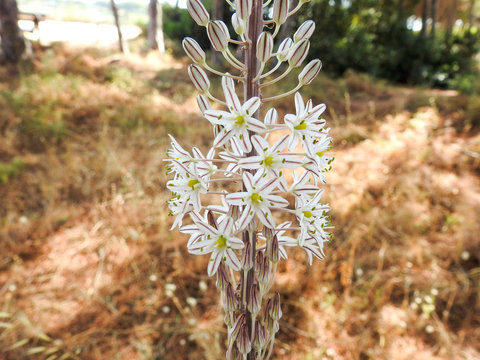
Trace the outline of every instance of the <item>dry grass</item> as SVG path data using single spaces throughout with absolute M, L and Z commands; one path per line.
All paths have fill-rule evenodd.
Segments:
M 94 50 L 82 51 L 58 48 L 42 53 L 30 69 L 20 79 L 0 83 L 0 197 L 0 359 L 219 359 L 223 357 L 225 333 L 214 281 L 206 276 L 206 259 L 186 254 L 184 236 L 168 230 L 172 220 L 167 215 L 163 160 L 169 132 L 178 137 L 186 147 L 209 144 L 211 132 L 196 111 L 193 87 L 189 84 L 183 64 L 169 57 L 123 57 Z M 327 249 L 328 259 L 309 268 L 303 253 L 294 251 L 289 262 L 281 264 L 276 287 L 282 295 L 284 312 L 274 358 L 295 360 L 336 359 L 480 359 L 480 225 L 477 218 L 480 213 L 480 139 L 472 113 L 476 100 L 455 94 L 416 89 L 395 88 L 352 73 L 342 80 L 324 78 L 304 93 L 330 105 L 329 119 L 336 142 L 334 170 L 328 177 L 328 201 L 332 204 L 335 239 Z M 281 112 L 291 111 L 292 102 L 280 103 Z

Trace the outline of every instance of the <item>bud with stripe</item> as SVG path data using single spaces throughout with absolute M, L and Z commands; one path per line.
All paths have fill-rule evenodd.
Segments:
M 232 26 L 235 32 L 239 35 L 243 35 L 245 31 L 245 25 L 243 21 L 241 21 L 241 20 L 237 14 L 238 13 L 234 13 L 231 18 L 231 20 Z
M 235 9 L 240 19 L 244 21 L 246 21 L 250 15 L 252 10 L 253 4 L 253 0 L 235 0 Z
M 215 50 L 221 52 L 225 51 L 227 49 L 230 36 L 227 27 L 223 21 L 215 20 L 217 21 L 210 21 L 207 26 L 207 33 L 211 43 Z
M 294 67 L 299 67 L 306 57 L 310 46 L 310 42 L 306 39 L 304 39 L 299 42 L 292 47 L 289 52 L 287 57 L 290 66 L 296 68 Z
M 193 62 L 197 64 L 201 64 L 205 63 L 205 53 L 198 43 L 193 39 L 189 37 L 187 37 L 182 41 L 182 45 L 185 52 L 190 58 Z
M 205 8 L 200 0 L 188 0 L 187 3 L 187 8 L 191 16 L 196 23 L 201 26 L 206 26 L 208 23 L 210 19 L 209 14 Z
M 257 51 L 256 55 L 258 60 L 262 62 L 266 62 L 267 60 L 271 58 L 273 51 L 273 39 L 272 35 L 268 32 L 262 32 L 258 38 L 257 43 Z
M 318 59 L 314 59 L 307 64 L 299 75 L 298 78 L 299 82 L 303 85 L 307 85 L 311 83 L 318 74 L 320 71 L 322 66 L 322 62 Z
M 207 110 L 211 110 L 211 107 L 209 102 L 207 98 L 203 95 L 199 94 L 196 98 L 197 100 L 197 104 L 199 108 L 203 115 Z
M 289 0 L 274 0 L 273 7 L 273 14 L 272 18 L 274 22 L 278 25 L 284 24 L 288 16 Z
M 315 22 L 311 20 L 307 20 L 298 28 L 294 35 L 294 42 L 296 43 L 304 39 L 309 39 L 312 35 L 315 29 Z
M 204 93 L 208 92 L 210 86 L 210 82 L 206 74 L 198 65 L 192 64 L 188 66 L 188 73 L 190 78 L 194 85 L 197 89 L 199 92 Z
M 288 59 L 289 49 L 293 46 L 294 42 L 291 38 L 285 38 L 279 46 L 277 52 L 277 58 L 280 62 L 284 62 Z

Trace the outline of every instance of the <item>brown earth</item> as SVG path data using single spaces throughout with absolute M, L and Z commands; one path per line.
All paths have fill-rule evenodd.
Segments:
M 206 258 L 190 256 L 185 249 L 186 237 L 169 229 L 173 220 L 167 216 L 164 166 L 163 160 L 170 132 L 187 148 L 196 145 L 205 150 L 212 138 L 210 128 L 196 111 L 195 92 L 188 80 L 184 63 L 169 57 L 132 55 L 125 57 L 94 50 L 80 51 L 56 47 L 39 53 L 31 64 L 25 64 L 20 79 L 9 78 L 4 68 L 0 73 L 7 81 L 0 82 L 0 219 L 0 359 L 222 359 L 225 349 L 225 330 L 214 279 L 206 277 Z M 276 344 L 274 359 L 480 359 L 480 133 L 470 111 L 472 99 L 454 92 L 393 87 L 351 72 L 344 79 L 321 78 L 303 94 L 327 103 L 335 146 L 334 170 L 327 177 L 326 195 L 331 207 L 335 239 L 325 249 L 328 258 L 309 267 L 303 252 L 291 251 L 289 261 L 281 264 L 275 287 L 282 295 L 283 316 Z M 280 112 L 292 111 L 292 101 L 280 103 Z

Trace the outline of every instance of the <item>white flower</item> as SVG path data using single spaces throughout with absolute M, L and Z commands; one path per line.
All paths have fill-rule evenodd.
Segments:
M 292 211 L 297 217 L 300 226 L 312 231 L 318 230 L 318 220 L 324 218 L 326 213 L 329 209 L 328 205 L 321 204 L 320 199 L 323 194 L 324 190 L 321 189 L 311 198 L 302 197 L 296 198 L 296 209 Z
M 227 86 L 224 89 L 227 104 L 230 112 L 218 110 L 207 110 L 204 115 L 212 124 L 221 125 L 224 127 L 215 138 L 214 143 L 214 147 L 219 147 L 224 145 L 227 141 L 235 139 L 243 152 L 247 153 L 251 151 L 252 145 L 250 141 L 249 130 L 258 133 L 264 132 L 266 129 L 264 123 L 250 116 L 257 111 L 261 103 L 259 97 L 252 97 L 242 105 L 235 92 L 231 87 Z
M 293 173 L 293 181 L 291 186 L 288 191 L 294 195 L 298 197 L 307 196 L 318 191 L 318 187 L 310 184 L 306 184 L 310 179 L 310 175 L 308 171 L 303 172 L 299 178 L 295 170 Z
M 295 95 L 295 99 L 296 115 L 290 114 L 285 115 L 284 119 L 287 126 L 292 132 L 292 136 L 288 146 L 291 151 L 297 144 L 299 140 L 302 140 L 304 144 L 308 143 L 321 135 L 321 131 L 325 123 L 326 122 L 319 117 L 324 112 L 326 108 L 325 104 L 318 105 L 312 108 L 312 103 L 310 99 L 305 105 L 301 96 L 298 92 Z
M 174 180 L 167 181 L 167 187 L 172 193 L 174 197 L 169 201 L 169 205 L 172 204 L 174 209 L 182 209 L 183 215 L 187 210 L 190 204 L 196 212 L 201 210 L 200 195 L 207 193 L 208 187 L 208 183 L 205 178 L 200 176 L 196 167 L 196 164 L 190 164 L 188 167 L 175 161 L 172 162 L 177 165 L 179 170 Z
M 270 208 L 275 207 L 284 207 L 288 206 L 288 202 L 280 196 L 270 194 L 276 186 L 277 188 L 278 178 L 270 178 L 259 172 L 254 175 L 248 172 L 244 172 L 242 177 L 246 191 L 233 193 L 226 196 L 227 203 L 231 205 L 244 206 L 243 212 L 238 222 L 239 231 L 245 229 L 247 225 L 256 215 L 264 225 L 271 228 L 275 228 L 274 220 Z
M 203 239 L 192 241 L 188 247 L 189 252 L 193 254 L 200 255 L 211 253 L 211 255 L 208 266 L 208 276 L 214 275 L 217 271 L 221 261 L 225 261 L 226 265 L 237 271 L 240 270 L 241 265 L 234 251 L 236 249 L 242 249 L 244 245 L 242 240 L 233 236 L 234 228 L 234 222 L 232 218 L 228 217 L 219 218 L 217 222 L 218 224 L 218 229 L 210 225 L 201 218 L 197 213 L 193 212 L 191 217 L 197 227 L 192 232 L 192 236 L 197 237 L 200 231 Z
M 307 159 L 314 161 L 318 168 L 322 170 L 328 168 L 331 162 L 331 158 L 327 156 L 325 152 L 329 150 L 332 142 L 332 138 L 328 136 L 328 129 L 323 131 L 314 141 L 306 143 Z
M 282 190 L 286 191 L 286 183 L 282 175 L 281 168 L 296 168 L 303 165 L 303 161 L 295 156 L 282 153 L 281 152 L 285 147 L 290 136 L 286 135 L 281 138 L 271 147 L 263 137 L 256 135 L 252 136 L 252 143 L 258 155 L 244 158 L 239 161 L 238 165 L 243 168 L 248 169 L 257 169 L 270 176 L 283 180 L 280 182 Z
M 304 232 L 303 231 L 299 239 L 298 246 L 304 250 L 308 256 L 309 264 L 312 265 L 313 257 L 314 256 L 321 260 L 325 257 L 323 250 L 323 242 L 319 244 L 318 240 L 308 236 L 303 236 Z M 307 234 L 307 232 L 304 233 Z
M 215 158 L 215 149 L 211 148 L 205 157 L 198 148 L 194 147 L 191 152 L 195 155 L 196 159 L 195 161 L 197 165 L 196 166 L 198 173 L 200 177 L 209 176 L 214 174 L 218 168 L 212 163 Z M 199 159 L 206 159 L 204 160 L 197 160 Z
M 183 149 L 174 138 L 174 137 L 169 134 L 171 140 L 171 144 L 172 148 L 167 149 L 167 153 L 168 159 L 165 160 L 170 162 L 172 166 L 168 168 L 168 173 L 179 171 L 184 171 L 176 164 L 184 164 L 189 162 L 193 159 L 189 152 Z

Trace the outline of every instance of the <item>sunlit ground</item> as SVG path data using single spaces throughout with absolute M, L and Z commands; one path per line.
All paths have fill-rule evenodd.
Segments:
M 173 219 L 167 217 L 164 162 L 169 132 L 187 148 L 198 146 L 204 151 L 212 141 L 212 130 L 196 109 L 195 92 L 186 75 L 186 62 L 157 54 L 122 56 L 103 49 L 57 46 L 45 49 L 35 48 L 35 56 L 20 78 L 0 83 L 0 115 L 3 140 L 0 144 L 0 254 L 0 350 L 4 359 L 219 359 L 224 357 L 226 335 L 214 279 L 206 277 L 207 258 L 188 255 L 185 236 L 169 229 Z M 334 170 L 327 175 L 326 198 L 332 208 L 335 239 L 324 249 L 328 257 L 308 268 L 305 253 L 292 250 L 289 261 L 280 265 L 276 288 L 282 295 L 283 312 L 274 359 L 480 359 L 480 227 L 477 216 L 480 212 L 480 137 L 473 108 L 475 99 L 457 93 L 390 86 L 350 72 L 342 79 L 332 80 L 322 75 L 303 95 L 328 104 L 327 118 L 335 141 Z M 293 111 L 293 100 L 278 103 L 280 114 Z

